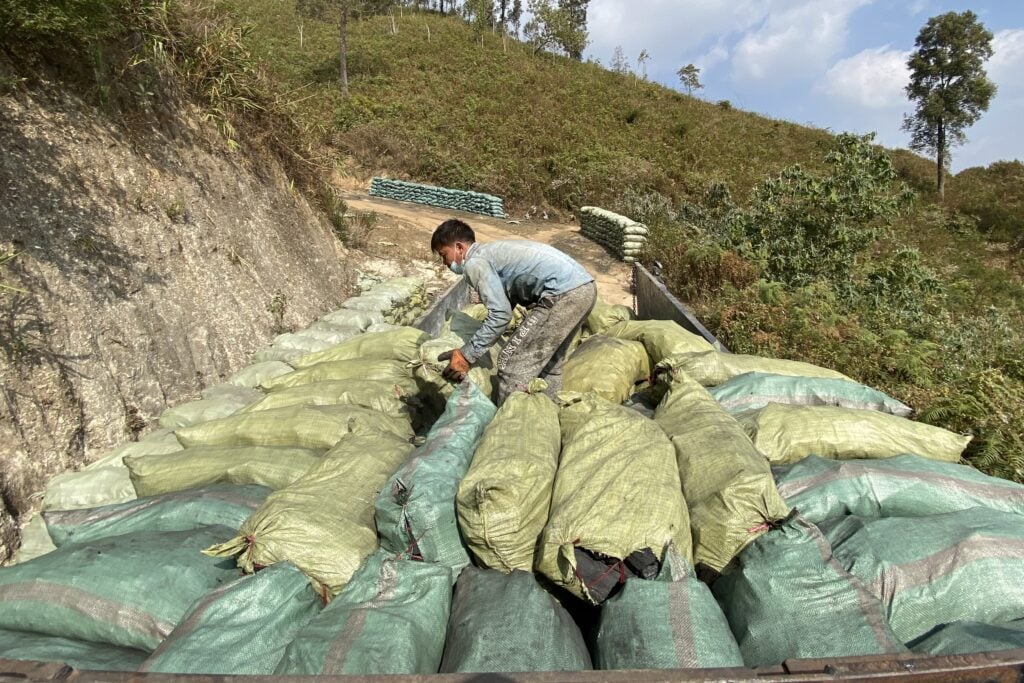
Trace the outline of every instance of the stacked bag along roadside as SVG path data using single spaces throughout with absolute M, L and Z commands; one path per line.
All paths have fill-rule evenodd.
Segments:
M 629 263 L 636 261 L 646 246 L 649 231 L 646 226 L 624 216 L 596 207 L 585 206 L 580 209 L 580 233 L 608 249 L 623 261 Z
M 501 218 L 507 217 L 503 208 L 503 200 L 497 196 L 471 191 L 457 190 L 379 177 L 375 177 L 371 180 L 370 195 L 399 201 L 412 202 Z

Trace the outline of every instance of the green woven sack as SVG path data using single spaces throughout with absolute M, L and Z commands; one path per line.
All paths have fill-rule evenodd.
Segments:
M 579 629 L 567 611 L 539 585 L 532 573 L 517 571 L 507 574 L 470 567 L 463 569 L 456 583 L 443 659 L 440 668 L 441 673 L 537 672 L 546 671 L 578 671 L 592 669 L 590 657 Z
M 865 459 L 886 458 L 909 453 L 936 460 L 957 462 L 971 438 L 941 428 L 878 412 L 823 406 L 796 406 L 769 404 L 764 408 L 744 414 L 739 420 L 756 447 L 774 464 L 794 463 L 810 455 L 839 459 Z
M 759 537 L 738 556 L 738 563 L 712 585 L 713 592 L 721 605 L 747 665 L 751 667 L 776 665 L 790 658 L 831 658 L 864 655 L 881 655 L 907 651 L 888 625 L 884 605 L 834 558 L 828 541 L 816 526 L 795 515 L 780 526 Z
M 206 552 L 215 556 L 237 556 L 238 566 L 247 572 L 283 561 L 291 561 L 308 575 L 322 596 L 328 598 L 337 594 L 368 555 L 377 550 L 377 537 L 373 517 L 375 498 L 393 472 L 406 460 L 413 448 L 406 440 L 385 432 L 373 432 L 360 429 L 348 434 L 309 471 L 292 485 L 274 492 L 256 512 L 242 525 L 235 537 L 224 543 L 208 548 Z
M 49 511 L 42 513 L 54 545 L 59 547 L 67 543 L 83 543 L 107 537 L 146 531 L 185 531 L 219 524 L 232 527 L 240 525 L 269 495 L 270 489 L 260 486 L 229 486 L 221 485 L 165 494 L 97 508 L 63 511 Z
M 622 305 L 612 305 L 604 303 L 599 297 L 593 309 L 586 319 L 585 326 L 587 333 L 591 335 L 604 334 L 607 329 L 616 324 L 633 320 L 635 316 L 629 307 Z
M 366 429 L 389 433 L 408 439 L 413 435 L 409 419 L 392 417 L 370 409 L 352 405 L 322 406 L 299 406 L 289 407 L 237 415 L 178 430 L 177 435 L 180 442 L 188 448 L 200 446 L 250 446 L 295 447 L 313 449 L 330 449 L 347 433 L 350 424 L 357 424 Z
M 170 633 L 195 599 L 235 577 L 237 573 L 230 563 L 203 556 L 199 550 L 233 532 L 229 527 L 215 526 L 198 530 L 175 532 L 145 532 L 102 539 L 87 543 L 66 545 L 46 555 L 20 565 L 0 569 L 0 628 L 32 631 L 44 634 L 152 651 Z
M 674 447 L 684 496 L 688 507 L 694 546 L 693 553 L 695 563 L 720 571 L 748 544 L 767 529 L 767 525 L 788 516 L 789 510 L 776 488 L 769 464 L 751 442 L 738 422 L 722 408 L 700 384 L 683 374 L 677 374 L 655 412 L 655 420 L 669 437 Z
M 208 421 L 230 416 L 245 407 L 249 403 L 226 398 L 203 399 L 186 403 L 164 411 L 159 418 L 160 426 L 169 429 L 176 429 Z
M 264 394 L 257 389 L 249 387 L 243 387 L 225 383 L 209 386 L 201 391 L 201 395 L 203 399 L 226 399 L 247 405 L 256 401 L 261 398 Z
M 458 335 L 450 334 L 424 342 L 420 347 L 418 359 L 409 363 L 417 378 L 422 386 L 429 388 L 427 400 L 430 400 L 429 393 L 447 399 L 451 394 L 453 386 L 442 374 L 448 364 L 447 360 L 440 360 L 439 356 L 445 352 L 460 348 L 465 344 Z M 497 379 L 497 358 L 500 346 L 496 344 L 475 362 L 466 377 L 477 386 L 489 398 L 495 395 Z
M 530 393 L 516 392 L 510 395 L 485 430 L 468 471 L 459 486 L 457 501 L 458 522 L 464 538 L 478 565 L 506 572 L 516 569 L 532 571 L 536 545 L 548 517 L 554 478 L 558 466 L 561 438 L 557 406 L 543 393 L 544 383 L 535 381 L 530 385 Z
M 921 637 L 939 625 L 956 621 L 1010 621 L 1024 615 L 1024 552 L 1024 524 L 1020 515 L 981 508 L 973 508 L 958 512 L 914 518 L 873 518 L 847 517 L 822 527 L 833 545 L 835 558 L 852 574 L 858 577 L 884 604 L 894 633 L 905 642 Z
M 584 340 L 568 359 L 563 368 L 563 387 L 565 391 L 582 393 L 591 392 L 614 403 L 621 403 L 631 395 L 635 384 L 649 377 L 650 371 L 647 355 L 641 343 L 600 335 L 595 335 Z
M 707 585 L 697 579 L 684 560 L 680 560 L 681 574 L 673 580 L 664 569 L 658 581 L 647 581 L 634 578 L 627 579 L 621 591 L 612 597 L 602 606 L 595 647 L 595 662 L 598 669 L 683 669 L 743 667 L 743 658 L 725 617 Z
M 817 524 L 831 518 L 852 515 L 867 517 L 916 517 L 960 511 L 974 507 L 983 507 L 1024 515 L 1024 486 L 1010 481 L 985 475 L 972 467 L 936 461 L 912 455 L 905 455 L 881 460 L 853 460 L 839 461 L 810 456 L 798 462 L 778 477 L 779 491 L 791 506 L 796 507 L 807 520 Z
M 911 408 L 881 392 L 856 382 L 838 379 L 790 376 L 756 372 L 751 372 L 733 378 L 711 390 L 711 395 L 729 412 L 734 414 L 762 408 L 770 403 L 819 406 L 826 405 L 854 409 L 873 410 L 907 418 L 913 412 Z
M 10 560 L 9 565 L 21 564 L 51 552 L 56 549 L 49 534 L 41 513 L 37 513 L 20 526 L 20 545 Z
M 567 399 L 560 411 L 563 450 L 553 488 L 550 516 L 542 535 L 537 569 L 555 583 L 596 604 L 605 588 L 592 584 L 578 566 L 585 556 L 607 561 L 612 569 L 602 573 L 611 579 L 623 576 L 633 553 L 651 553 L 659 563 L 671 544 L 689 561 L 692 554 L 690 527 L 673 447 L 661 429 L 653 421 L 628 408 L 616 405 L 593 394 L 562 394 Z
M 339 595 L 292 640 L 276 670 L 276 675 L 364 675 L 387 674 L 432 674 L 437 672 L 441 660 L 450 610 L 452 577 L 448 568 L 438 564 L 393 559 L 382 550 L 369 558 Z
M 274 378 L 294 372 L 294 368 L 290 365 L 280 361 L 265 361 L 248 366 L 226 380 L 227 384 L 250 388 L 257 387 Z
M 618 323 L 606 329 L 603 334 L 607 336 L 642 342 L 648 354 L 652 368 L 669 356 L 689 352 L 711 351 L 714 347 L 701 337 L 686 330 L 672 320 L 644 320 L 642 321 L 630 321 Z
M 933 655 L 964 655 L 978 653 L 1020 649 L 1024 648 L 1024 619 L 1012 622 L 992 624 L 973 622 L 956 622 L 939 627 L 934 631 L 908 644 L 914 652 Z
M 427 562 L 443 564 L 451 569 L 453 576 L 471 561 L 461 539 L 456 518 L 455 499 L 460 481 L 465 474 L 484 429 L 494 416 L 496 409 L 492 402 L 471 382 L 464 381 L 458 385 L 448 400 L 445 411 L 427 435 L 425 443 L 416 450 L 413 455 L 386 483 L 376 501 L 375 520 L 382 548 L 395 554 L 404 554 Z
M 15 630 L 0 630 L 0 659 L 61 663 L 80 670 L 134 672 L 147 656 L 147 652 L 140 650 Z
M 707 350 L 702 352 L 692 353 L 678 353 L 667 356 L 656 366 L 655 374 L 683 372 L 705 386 L 717 386 L 741 375 L 753 372 L 766 373 L 778 375 L 837 379 L 851 381 L 848 377 L 838 372 L 803 362 L 721 352 L 714 350 Z
M 52 478 L 47 486 L 42 507 L 46 510 L 63 510 L 87 508 L 133 500 L 136 496 L 129 474 L 122 461 L 126 457 L 140 457 L 181 451 L 183 447 L 172 432 L 157 431 L 137 442 L 130 442 L 115 449 L 76 472 L 64 472 Z
M 383 381 L 399 385 L 405 391 L 413 393 L 417 390 L 412 373 L 404 361 L 374 359 L 370 360 L 352 359 L 322 363 L 273 378 L 259 385 L 265 392 L 275 392 L 284 389 L 326 381 L 349 380 L 368 380 Z
M 386 332 L 363 334 L 319 352 L 310 354 L 292 362 L 293 367 L 300 369 L 308 368 L 319 363 L 358 359 L 367 360 L 387 360 L 410 361 L 416 358 L 419 346 L 428 339 L 428 335 L 419 329 L 408 327 L 402 327 Z
M 197 600 L 180 623 L 141 666 L 139 671 L 146 673 L 253 675 L 272 675 L 290 641 L 320 610 L 321 602 L 304 574 L 292 564 L 285 562 L 263 570 L 254 575 L 242 577 L 211 592 Z
M 318 382 L 274 391 L 239 412 L 250 413 L 302 405 L 309 406 L 357 405 L 393 416 L 409 417 L 409 409 L 405 399 L 409 392 L 393 382 L 375 380 L 349 379 Z
M 251 357 L 250 362 L 254 364 L 262 363 L 272 361 L 279 361 L 287 364 L 296 359 L 305 355 L 310 352 L 304 350 L 292 348 L 278 347 L 270 347 L 256 352 Z
M 139 496 L 151 496 L 215 484 L 258 485 L 277 490 L 293 483 L 319 462 L 324 451 L 300 448 L 247 446 L 231 447 L 213 446 L 190 448 L 178 453 L 137 458 L 129 457 L 125 461 L 134 489 Z
M 332 347 L 332 343 L 316 337 L 298 333 L 284 333 L 275 337 L 272 342 L 273 347 L 283 349 L 303 352 L 298 358 L 302 358 L 306 355 L 319 352 Z
M 368 311 L 358 311 L 347 309 L 339 309 L 323 316 L 320 320 L 331 324 L 354 327 L 364 331 L 373 324 L 385 322 L 382 314 L 378 312 Z

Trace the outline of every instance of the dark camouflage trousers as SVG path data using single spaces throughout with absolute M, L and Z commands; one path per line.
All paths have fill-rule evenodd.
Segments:
M 514 332 L 498 356 L 498 388 L 497 405 L 501 405 L 510 394 L 516 391 L 525 391 L 530 381 L 538 377 L 547 381 L 548 387 L 545 393 L 554 399 L 556 393 L 562 389 L 562 367 L 573 340 L 596 303 L 596 284 L 591 282 L 557 296 L 543 298 L 533 309 Z

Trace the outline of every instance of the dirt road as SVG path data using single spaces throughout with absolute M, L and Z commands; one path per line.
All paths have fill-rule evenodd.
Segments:
M 385 256 L 388 252 L 413 259 L 430 260 L 429 241 L 434 228 L 449 217 L 458 217 L 470 224 L 482 242 L 508 239 L 529 239 L 549 244 L 570 255 L 582 264 L 595 278 L 601 298 L 608 303 L 631 305 L 630 266 L 619 261 L 604 249 L 581 235 L 577 225 L 534 220 L 512 223 L 506 220 L 415 204 L 376 198 L 363 193 L 349 191 L 343 195 L 352 213 L 375 213 L 379 219 L 369 239 L 376 256 Z

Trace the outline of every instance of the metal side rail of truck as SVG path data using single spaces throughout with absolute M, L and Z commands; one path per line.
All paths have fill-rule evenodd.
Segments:
M 949 683 L 971 682 L 1024 683 L 1024 649 L 953 656 L 935 656 L 908 654 L 788 660 L 776 666 L 757 668 L 650 670 L 617 670 L 570 672 L 531 672 L 488 674 L 452 674 L 373 676 L 318 676 L 317 681 L 344 683 L 356 681 L 403 683 L 481 683 L 485 681 L 535 683 L 652 683 L 674 681 L 756 681 L 760 683 L 828 681 L 899 681 L 903 683 L 934 681 Z M 0 683 L 58 681 L 85 683 L 259 683 L 266 681 L 300 683 L 314 677 L 193 675 L 79 671 L 63 664 L 0 659 Z M 638 264 L 634 266 L 633 281 L 638 319 L 670 319 L 704 338 L 721 351 L 727 351 L 650 270 Z M 447 318 L 469 302 L 470 290 L 462 279 L 440 296 L 431 309 L 417 321 L 416 326 L 431 334 L 438 334 Z

